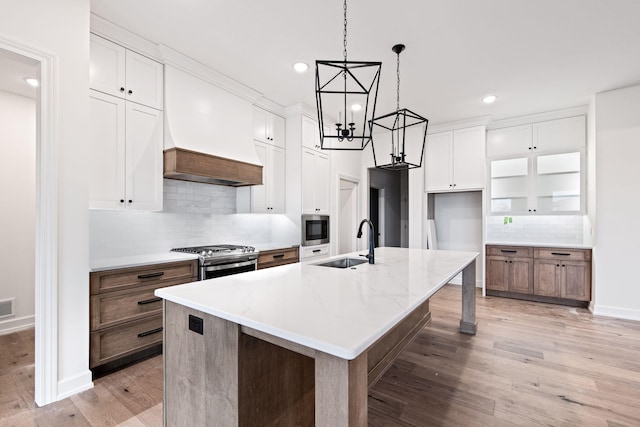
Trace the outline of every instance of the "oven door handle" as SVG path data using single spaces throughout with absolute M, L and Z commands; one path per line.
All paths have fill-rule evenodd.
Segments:
M 249 261 L 239 262 L 228 264 L 215 265 L 207 266 L 203 266 L 204 271 L 214 271 L 223 270 L 241 267 L 253 265 L 257 265 L 257 260 L 253 260 Z

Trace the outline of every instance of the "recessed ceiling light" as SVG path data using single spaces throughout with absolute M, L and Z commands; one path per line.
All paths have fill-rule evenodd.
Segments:
M 39 86 L 39 82 L 36 78 L 30 77 L 25 77 L 24 79 L 26 83 L 33 87 L 37 87 Z
M 492 95 L 488 95 L 482 98 L 482 102 L 487 103 L 485 104 L 490 104 L 496 101 L 497 97 L 498 96 Z
M 293 68 L 296 72 L 301 73 L 303 73 L 307 71 L 309 67 L 309 66 L 307 63 L 303 62 L 297 62 L 293 64 Z
M 362 109 L 362 105 L 356 103 L 351 106 L 351 110 L 355 112 L 357 112 L 361 110 Z

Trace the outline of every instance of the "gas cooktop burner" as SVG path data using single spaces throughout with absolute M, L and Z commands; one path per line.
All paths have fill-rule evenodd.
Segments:
M 213 245 L 209 246 L 201 246 L 171 249 L 172 251 L 196 254 L 203 258 L 208 259 L 212 258 L 234 256 L 253 253 L 255 252 L 255 248 L 251 246 L 231 245 Z

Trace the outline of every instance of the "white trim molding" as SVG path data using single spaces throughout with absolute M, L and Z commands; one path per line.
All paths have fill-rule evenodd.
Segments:
M 35 294 L 35 402 L 39 407 L 57 401 L 58 395 L 58 225 L 58 150 L 57 107 L 58 103 L 57 86 L 57 59 L 54 55 L 20 43 L 0 38 L 0 48 L 33 60 L 38 63 L 41 84 L 37 96 L 37 122 L 36 193 L 37 211 L 36 215 Z
M 465 119 L 454 121 L 435 124 L 429 123 L 427 133 L 430 134 L 444 132 L 454 130 L 462 129 L 479 126 L 487 126 L 491 121 L 491 116 L 487 115 L 488 116 L 483 116 Z
M 2 335 L 20 331 L 32 328 L 35 326 L 35 315 L 21 317 L 4 320 L 0 322 L 0 335 Z
M 530 115 L 503 119 L 493 121 L 487 126 L 487 130 L 491 130 L 528 124 L 545 121 L 572 117 L 576 116 L 587 115 L 588 109 L 588 105 L 575 107 Z
M 595 304 L 592 310 L 593 314 L 599 316 L 603 316 L 629 320 L 640 321 L 640 310 L 629 309 L 618 307 L 606 306 Z
M 59 382 L 58 387 L 58 400 L 61 400 L 81 392 L 93 388 L 92 378 L 92 374 L 90 370 L 88 370 L 84 373 L 64 380 Z

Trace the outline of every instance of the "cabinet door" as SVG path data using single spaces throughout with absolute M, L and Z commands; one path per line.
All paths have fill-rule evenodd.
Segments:
M 112 95 L 124 98 L 126 85 L 125 76 L 126 49 L 101 37 L 91 34 L 90 39 L 90 88 Z
M 162 210 L 163 192 L 163 163 L 162 112 L 155 109 L 133 103 L 126 102 L 126 174 L 127 178 L 126 195 L 127 207 L 138 210 Z
M 285 152 L 282 148 L 272 146 L 270 149 L 270 159 L 268 164 L 270 171 L 270 175 L 268 191 L 268 204 L 271 208 L 268 212 L 278 214 L 285 213 Z
M 530 197 L 531 173 L 531 169 L 529 157 L 520 157 L 508 159 L 495 159 L 490 161 L 489 171 L 490 177 L 490 184 L 489 193 L 490 197 L 489 210 L 490 214 L 520 214 L 527 213 L 530 208 L 529 197 Z
M 95 209 L 119 209 L 124 208 L 125 190 L 125 100 L 99 92 L 90 90 L 90 133 L 89 137 L 91 165 L 90 170 L 89 194 L 90 208 Z
M 509 268 L 508 259 L 504 257 L 495 257 L 487 257 L 486 262 L 486 276 L 487 280 L 486 287 L 488 290 L 505 291 L 509 291 Z
M 267 127 L 271 144 L 285 149 L 285 119 L 281 117 L 274 114 L 268 113 Z
M 328 155 L 321 153 L 316 153 L 315 162 L 315 203 L 318 214 L 319 213 L 329 214 L 329 200 L 330 178 L 330 164 Z
M 162 109 L 163 103 L 163 65 L 155 61 L 131 51 L 126 50 L 126 99 L 130 101 L 142 104 L 157 109 Z
M 509 291 L 524 294 L 533 294 L 533 259 L 526 259 L 514 258 L 509 260 L 510 271 L 509 284 Z
M 534 287 L 534 294 L 537 295 L 555 297 L 560 297 L 560 290 L 559 286 L 560 278 L 559 262 L 551 260 L 534 260 L 534 274 L 535 278 Z
M 302 209 L 303 213 L 312 214 L 317 213 L 315 203 L 315 194 L 314 196 L 316 178 L 315 175 L 315 151 L 311 150 L 307 148 L 303 148 L 302 153 Z
M 303 115 L 302 120 L 302 143 L 303 147 L 305 147 L 316 150 L 320 149 L 319 132 L 318 123 L 315 121 Z
M 427 136 L 425 151 L 425 187 L 426 191 L 448 191 L 453 189 L 452 174 L 452 156 L 453 132 L 444 132 Z
M 585 116 L 577 116 L 569 118 L 548 121 L 533 124 L 533 147 L 536 152 L 549 151 L 561 152 L 565 151 L 578 150 L 584 147 L 586 143 L 586 123 Z
M 580 262 L 568 262 L 564 261 L 561 265 L 562 270 L 561 293 L 560 297 L 564 298 L 582 301 L 590 301 L 591 297 L 591 267 L 590 263 Z
M 482 189 L 485 185 L 485 130 L 484 125 L 472 128 L 453 131 L 453 148 L 452 152 L 453 170 L 453 185 L 455 190 Z
M 269 143 L 267 136 L 267 111 L 255 106 L 253 108 L 253 126 L 254 132 L 253 136 L 254 140 L 266 143 Z
M 257 142 L 255 144 L 256 153 L 259 161 L 263 166 L 262 173 L 263 175 L 262 180 L 263 184 L 251 186 L 251 213 L 268 213 L 267 204 L 267 189 L 270 184 L 270 166 L 268 163 L 268 145 Z
M 486 136 L 487 152 L 487 158 L 519 155 L 531 152 L 532 142 L 532 125 L 524 125 L 492 130 L 488 131 Z

